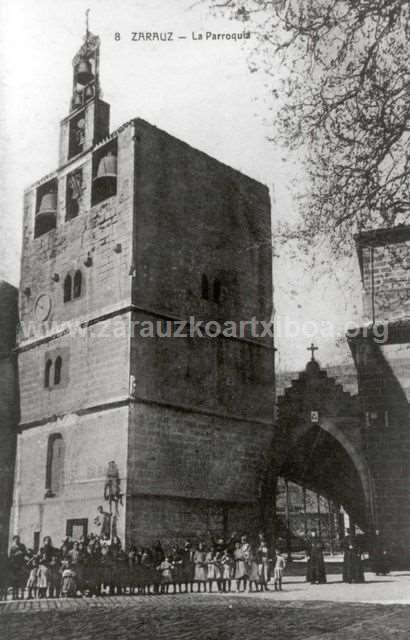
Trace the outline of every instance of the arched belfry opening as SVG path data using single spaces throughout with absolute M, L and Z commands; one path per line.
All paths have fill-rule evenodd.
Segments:
M 314 351 L 312 347 L 312 357 L 306 367 L 278 399 L 278 417 L 271 451 L 272 497 L 274 501 L 274 527 L 275 537 L 285 539 L 287 548 L 292 547 L 296 550 L 299 543 L 312 527 L 318 530 L 330 551 L 337 547 L 347 521 L 365 533 L 370 532 L 374 526 L 372 481 L 367 463 L 362 431 L 362 420 L 357 396 L 351 395 L 322 369 L 314 357 Z

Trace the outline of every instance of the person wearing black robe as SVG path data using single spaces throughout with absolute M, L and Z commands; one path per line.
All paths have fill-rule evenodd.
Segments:
M 363 568 L 361 558 L 361 551 L 356 538 L 352 533 L 350 529 L 347 529 L 342 544 L 342 548 L 344 553 L 343 570 L 343 582 L 350 583 L 362 583 L 365 581 Z
M 312 584 L 322 584 L 326 583 L 326 575 L 323 551 L 323 546 L 320 540 L 317 536 L 316 530 L 312 530 L 307 542 L 306 554 L 308 559 L 307 564 L 307 571 L 306 580 Z
M 27 553 L 25 545 L 20 542 L 20 537 L 16 534 L 12 540 L 12 544 L 9 551 L 9 566 L 10 578 L 12 589 L 12 595 L 13 599 L 24 598 L 24 590 L 28 575 L 29 572 L 26 565 Z
M 389 554 L 387 549 L 379 530 L 376 530 L 373 538 L 370 556 L 372 569 L 376 575 L 386 575 L 390 572 L 390 567 Z

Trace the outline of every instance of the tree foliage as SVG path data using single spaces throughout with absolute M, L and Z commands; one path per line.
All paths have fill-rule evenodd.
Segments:
M 233 18 L 244 22 L 258 36 L 258 45 L 252 68 L 263 67 L 272 77 L 271 91 L 279 106 L 273 122 L 273 137 L 303 158 L 306 183 L 296 196 L 302 221 L 296 233 L 308 242 L 324 236 L 330 240 L 334 251 L 340 254 L 350 251 L 352 234 L 371 228 L 409 223 L 410 201 L 410 149 L 409 142 L 410 120 L 410 0 L 228 0 L 214 3 L 212 7 L 231 12 Z M 281 83 L 278 89 L 275 79 L 279 67 Z

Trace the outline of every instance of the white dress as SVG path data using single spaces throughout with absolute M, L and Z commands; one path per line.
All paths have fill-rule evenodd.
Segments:
M 206 560 L 206 556 L 205 552 L 200 550 L 196 550 L 193 555 L 194 569 L 194 581 L 206 581 L 207 577 Z

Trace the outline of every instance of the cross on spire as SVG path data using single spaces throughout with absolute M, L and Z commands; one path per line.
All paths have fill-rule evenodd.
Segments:
M 315 360 L 314 356 L 314 352 L 319 349 L 318 348 L 318 347 L 314 345 L 313 341 L 308 349 L 307 347 L 307 350 L 311 352 L 311 360 L 313 361 Z

